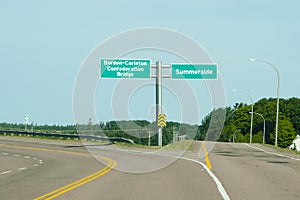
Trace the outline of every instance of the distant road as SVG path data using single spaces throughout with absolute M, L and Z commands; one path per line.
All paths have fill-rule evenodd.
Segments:
M 206 146 L 201 142 L 194 142 L 190 150 L 184 154 L 185 159 L 174 159 L 173 151 L 161 151 L 151 150 L 155 153 L 150 153 L 142 149 L 119 148 L 113 145 L 91 145 L 84 147 L 80 143 L 26 139 L 7 137 L 0 137 L 0 193 L 1 199 L 85 199 L 90 200 L 123 199 L 134 200 L 141 199 L 145 200 L 156 199 L 203 199 L 207 200 L 230 199 L 273 199 L 299 199 L 300 191 L 298 186 L 300 175 L 300 162 L 296 155 L 283 153 L 286 158 L 276 154 L 270 154 L 258 149 L 266 147 L 255 146 L 251 147 L 245 144 L 231 144 L 217 143 L 209 155 L 205 157 Z M 208 151 L 211 143 L 206 143 Z M 205 155 L 200 159 L 199 155 Z M 294 160 L 289 156 L 295 156 Z M 207 165 L 211 167 L 210 172 Z

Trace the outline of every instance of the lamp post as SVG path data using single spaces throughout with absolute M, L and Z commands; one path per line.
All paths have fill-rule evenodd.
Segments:
M 260 116 L 263 120 L 264 125 L 263 128 L 263 144 L 265 144 L 265 119 L 262 114 L 255 112 L 253 113 L 256 114 Z M 252 114 L 252 112 L 248 112 L 251 114 Z
M 239 129 L 235 131 L 233 135 L 233 141 L 232 139 L 233 143 L 235 143 L 236 133 L 238 131 L 242 131 Z
M 276 66 L 268 61 L 264 60 L 256 59 L 254 58 L 250 58 L 250 61 L 255 61 L 264 63 L 269 65 L 272 66 L 275 71 L 276 71 L 278 83 L 277 81 L 277 103 L 276 118 L 275 135 L 275 145 L 277 148 L 278 144 L 278 129 L 279 113 L 279 100 L 280 84 L 280 79 L 279 72 Z
M 251 110 L 252 114 L 251 115 L 250 130 L 250 139 L 249 143 L 251 144 L 252 142 L 252 136 L 253 122 L 253 108 L 254 104 L 253 103 L 253 99 L 249 93 L 242 91 L 238 91 L 247 95 L 251 101 Z M 239 92 L 235 89 L 231 91 L 235 92 Z

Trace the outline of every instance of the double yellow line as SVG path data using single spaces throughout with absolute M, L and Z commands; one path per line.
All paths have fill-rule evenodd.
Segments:
M 112 170 L 116 165 L 116 161 L 110 159 L 108 160 L 109 164 L 108 165 L 99 171 L 88 176 L 75 182 L 69 184 L 44 195 L 34 199 L 35 200 L 41 200 L 45 199 L 46 200 L 50 200 L 67 192 L 76 188 L 93 180 L 96 179 Z
M 106 157 L 100 156 L 96 156 L 108 162 L 108 164 L 102 169 L 90 175 L 79 180 L 57 189 L 44 195 L 34 199 L 35 200 L 50 200 L 55 198 L 67 192 L 83 185 L 104 175 L 113 169 L 117 164 L 118 163 L 114 160 Z M 67 151 L 61 150 L 57 150 L 42 148 L 38 148 L 22 146 L 16 146 L 12 145 L 0 144 L 0 146 L 3 146 L 13 148 L 42 151 L 55 152 L 71 154 L 86 156 L 91 156 L 90 154 L 77 152 Z

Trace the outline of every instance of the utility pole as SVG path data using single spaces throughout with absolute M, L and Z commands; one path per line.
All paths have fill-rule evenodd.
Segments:
M 173 143 L 176 143 L 178 140 L 177 127 L 173 127 Z
M 148 132 L 148 146 L 152 145 L 151 144 L 151 131 L 149 127 Z
M 32 121 L 31 132 L 33 132 L 33 123 Z

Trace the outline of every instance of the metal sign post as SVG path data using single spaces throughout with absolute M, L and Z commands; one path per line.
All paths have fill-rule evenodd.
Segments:
M 162 129 L 163 127 L 158 125 L 158 118 L 161 113 L 162 115 L 162 63 L 161 61 L 157 61 L 156 64 L 156 121 L 157 125 L 158 141 L 158 146 L 162 146 Z
M 151 59 L 100 59 L 100 78 L 118 79 L 143 79 L 156 78 L 156 120 L 158 140 L 158 146 L 162 146 L 162 130 L 165 125 L 166 127 L 166 115 L 162 113 L 162 78 L 172 78 L 173 80 L 180 79 L 217 79 L 217 64 L 202 64 L 196 63 L 192 64 L 188 63 L 179 63 L 173 64 L 163 65 L 161 61 L 157 61 L 155 64 L 151 64 Z M 171 69 L 170 74 L 162 74 L 162 68 Z M 151 68 L 155 68 L 156 72 L 155 74 L 151 75 Z M 149 132 L 148 145 L 150 145 L 150 134 Z M 176 135 L 176 142 L 178 139 L 178 135 Z

